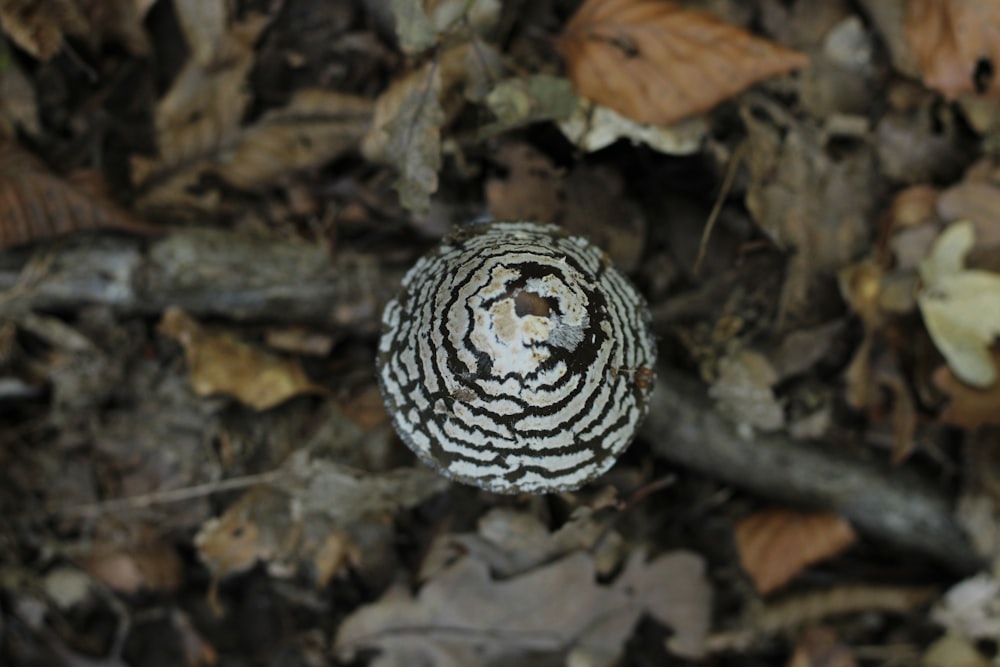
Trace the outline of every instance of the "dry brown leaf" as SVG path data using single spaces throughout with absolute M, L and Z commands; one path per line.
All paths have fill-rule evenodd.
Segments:
M 310 459 L 304 451 L 300 451 L 272 475 L 273 483 L 260 483 L 249 490 L 220 516 L 205 522 L 194 541 L 200 557 L 216 579 L 244 571 L 259 562 L 265 563 L 272 574 L 279 576 L 291 574 L 307 564 L 320 584 L 372 554 L 362 552 L 353 533 L 355 527 L 369 536 L 395 512 L 416 505 L 442 490 L 448 484 L 444 478 L 425 468 L 405 468 L 382 473 L 360 473 L 324 459 Z
M 269 23 L 266 17 L 252 16 L 242 23 L 234 26 L 214 45 L 213 57 L 205 61 L 190 58 L 166 94 L 158 103 L 154 116 L 159 156 L 156 161 L 134 160 L 132 167 L 132 181 L 138 185 L 144 185 L 156 176 L 158 180 L 171 172 L 185 183 L 194 182 L 201 173 L 204 166 L 200 161 L 232 143 L 240 132 L 240 122 L 250 98 L 247 90 L 246 77 L 254 63 L 254 43 Z M 172 187 L 182 189 L 175 182 Z
M 0 247 L 6 247 L 54 237 L 76 231 L 101 228 L 110 228 L 145 233 L 156 231 L 153 227 L 135 219 L 108 199 L 79 189 L 52 173 L 34 156 L 20 149 L 12 141 L 0 139 Z
M 701 654 L 710 611 L 710 590 L 704 577 L 704 565 L 698 557 L 686 552 L 669 553 L 647 563 L 641 551 L 633 556 L 618 579 L 608 585 L 597 584 L 594 558 L 585 552 L 577 552 L 529 572 L 500 582 L 492 579 L 486 564 L 469 557 L 462 558 L 423 586 L 416 598 L 404 589 L 391 589 L 383 598 L 354 612 L 338 629 L 336 651 L 346 659 L 369 647 L 382 649 L 372 667 L 399 667 L 429 663 L 443 667 L 477 667 L 482 665 L 523 663 L 526 656 L 543 652 L 567 652 L 588 664 L 612 664 L 641 615 L 646 612 L 675 631 L 669 645 L 674 652 L 692 658 Z
M 141 56 L 149 52 L 150 46 L 149 38 L 143 26 L 142 19 L 135 0 L 78 0 L 91 28 L 91 39 L 98 47 L 106 40 L 122 44 L 133 56 Z
M 233 147 L 220 153 L 215 172 L 235 187 L 249 189 L 273 183 L 284 174 L 310 168 L 316 168 L 348 150 L 355 149 L 369 128 L 373 103 L 365 98 L 319 89 L 305 89 L 297 92 L 287 106 L 269 112 L 259 121 L 241 134 Z
M 1000 0 L 910 0 L 907 5 L 905 32 L 907 43 L 917 59 L 925 85 L 943 94 L 947 99 L 952 100 L 965 93 L 984 94 L 993 97 L 1000 97 L 1000 78 L 995 74 L 1000 66 Z
M 90 575 L 116 591 L 128 594 L 134 594 L 140 591 L 167 592 L 176 590 L 182 581 L 184 565 L 174 546 L 162 537 L 137 544 L 128 548 L 116 547 L 108 543 L 95 545 L 93 551 L 79 563 Z
M 493 217 L 500 220 L 538 220 L 555 221 L 563 214 L 565 191 L 563 183 L 563 170 L 557 168 L 550 158 L 528 143 L 502 143 L 492 158 L 505 169 L 505 178 L 493 177 L 488 180 L 485 187 L 486 202 Z
M 933 382 L 938 388 L 949 397 L 949 401 L 939 417 L 942 422 L 969 429 L 974 429 L 984 425 L 1000 425 L 1000 380 L 985 388 L 976 388 L 962 382 L 946 364 L 934 371 Z M 1000 365 L 1000 351 L 995 345 L 991 352 L 995 364 Z
M 10 55 L 9 50 L 0 44 L 0 57 L 6 62 L 0 70 L 0 137 L 14 138 L 18 129 L 33 137 L 37 137 L 42 132 L 39 118 L 37 97 L 33 83 Z
M 805 55 L 758 37 L 738 27 L 724 22 L 710 14 L 660 0 L 587 0 L 567 24 L 556 45 L 566 62 L 569 76 L 579 94 L 642 123 L 668 125 L 692 115 L 704 112 L 761 80 L 805 66 L 808 61 Z
M 829 627 L 817 626 L 808 626 L 798 638 L 794 653 L 790 659 L 787 667 L 857 667 L 857 662 L 850 647 L 840 640 L 836 631 Z
M 160 331 L 181 343 L 184 348 L 189 369 L 191 386 L 196 394 L 204 396 L 220 393 L 228 394 L 257 410 L 266 410 L 300 394 L 326 392 L 324 388 L 311 382 L 297 362 L 279 357 L 247 343 L 230 334 L 207 331 L 180 309 L 172 308 L 165 312 L 160 324 Z
M 86 33 L 89 27 L 86 20 L 73 0 L 0 0 L 0 28 L 20 47 L 35 57 L 44 60 L 49 60 L 59 52 L 65 34 L 81 35 Z
M 228 508 L 222 516 L 211 519 L 202 526 L 195 538 L 194 542 L 201 560 L 215 577 L 221 578 L 247 570 L 259 561 L 270 563 L 294 550 L 301 536 L 301 517 L 293 517 L 291 496 L 266 485 L 258 485 L 246 493 Z
M 851 525 L 838 515 L 826 512 L 814 513 L 802 513 L 777 509 L 753 514 L 741 520 L 736 526 L 735 536 L 741 564 L 751 577 L 758 591 L 764 594 L 771 592 L 789 581 L 811 564 L 838 554 L 856 541 L 857 537 Z
M 747 127 L 746 155 L 751 178 L 744 200 L 755 221 L 776 244 L 791 251 L 779 303 L 779 322 L 790 329 L 799 324 L 813 323 L 821 315 L 832 315 L 839 310 L 832 293 L 832 277 L 839 270 L 867 251 L 871 244 L 871 220 L 879 202 L 871 183 L 879 181 L 875 152 L 867 142 L 859 142 L 846 150 L 831 151 L 830 138 L 814 123 L 796 119 L 775 105 L 763 101 L 743 109 L 741 114 Z

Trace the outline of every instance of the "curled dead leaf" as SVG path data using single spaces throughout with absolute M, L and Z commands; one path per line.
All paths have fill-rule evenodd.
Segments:
M 838 515 L 829 512 L 813 513 L 802 513 L 778 509 L 755 513 L 741 520 L 735 528 L 736 544 L 742 566 L 751 577 L 757 590 L 763 594 L 773 591 L 791 580 L 809 565 L 838 554 L 856 541 L 857 537 L 851 525 Z
M 566 62 L 569 76 L 579 94 L 637 121 L 648 124 L 669 125 L 691 115 L 701 113 L 763 79 L 804 67 L 808 61 L 803 54 L 768 41 L 706 13 L 659 0 L 587 0 L 570 19 L 556 45 Z

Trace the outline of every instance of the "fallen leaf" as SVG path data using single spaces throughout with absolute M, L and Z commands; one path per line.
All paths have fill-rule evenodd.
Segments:
M 815 123 L 794 118 L 770 103 L 763 102 L 744 108 L 741 114 L 747 128 L 746 162 L 751 176 L 744 201 L 754 220 L 777 245 L 791 252 L 779 300 L 779 323 L 789 329 L 830 318 L 840 309 L 833 291 L 833 274 L 870 249 L 872 235 L 871 224 L 877 205 L 876 189 L 871 185 L 879 180 L 875 152 L 868 142 L 857 142 L 845 150 L 830 151 L 829 138 Z
M 54 237 L 81 230 L 107 228 L 144 233 L 155 232 L 156 228 L 135 219 L 108 199 L 83 191 L 52 173 L 35 157 L 17 147 L 12 141 L 0 139 L 0 247 L 6 247 Z
M 564 211 L 565 188 L 563 182 L 564 173 L 549 157 L 528 143 L 501 143 L 492 157 L 505 171 L 504 177 L 492 177 L 486 182 L 485 189 L 486 201 L 492 216 L 499 220 L 537 220 L 556 221 Z
M 994 97 L 1000 96 L 1000 79 L 994 74 L 1000 66 L 1000 0 L 910 0 L 907 4 L 905 27 L 906 40 L 917 60 L 925 85 L 941 93 L 950 101 L 965 93 L 984 94 Z
M 106 542 L 95 544 L 89 554 L 80 561 L 80 566 L 93 577 L 114 590 L 129 595 L 142 591 L 153 592 L 174 592 L 182 582 L 184 565 L 173 544 L 161 538 L 153 538 L 125 547 Z
M 136 0 L 77 0 L 90 26 L 90 42 L 97 49 L 109 42 L 120 44 L 133 56 L 143 56 L 150 51 L 150 42 L 142 21 Z
M 444 112 L 435 93 L 429 90 L 413 90 L 404 99 L 397 115 L 383 127 L 388 137 L 386 151 L 399 171 L 399 176 L 394 185 L 403 207 L 419 215 L 426 215 L 430 208 L 430 195 L 437 191 L 438 175 L 441 165 L 440 129 L 445 119 Z
M 406 468 L 384 473 L 362 473 L 323 459 L 311 459 L 302 450 L 270 475 L 272 481 L 255 485 L 217 517 L 204 522 L 195 540 L 200 558 L 217 579 L 244 571 L 263 561 L 275 576 L 289 576 L 306 563 L 312 568 L 318 582 L 326 581 L 351 563 L 357 563 L 364 555 L 351 534 L 352 526 L 378 523 L 380 519 L 416 505 L 444 488 L 448 482 L 431 471 L 420 468 Z
M 371 117 L 372 102 L 368 99 L 321 89 L 305 89 L 297 92 L 286 106 L 268 112 L 256 123 L 241 133 L 230 148 L 220 151 L 214 172 L 236 187 L 250 189 L 274 183 L 283 175 L 301 170 L 320 167 L 335 157 L 358 147 L 362 138 L 368 130 Z
M 551 652 L 582 654 L 595 658 L 595 664 L 608 664 L 616 658 L 643 612 L 674 629 L 671 646 L 680 656 L 700 656 L 709 619 L 710 593 L 701 559 L 687 552 L 672 552 L 647 563 L 641 551 L 631 558 L 619 578 L 609 585 L 597 584 L 594 559 L 582 551 L 503 582 L 492 579 L 486 564 L 469 557 L 462 558 L 423 586 L 415 598 L 402 588 L 392 589 L 377 602 L 358 609 L 339 627 L 334 649 L 347 660 L 368 647 L 381 649 L 372 667 L 391 667 L 430 663 L 439 667 L 476 667 L 501 663 L 516 664 L 532 653 Z
M 917 298 L 928 332 L 956 376 L 965 383 L 978 388 L 986 388 L 996 381 L 997 371 L 988 349 L 1000 333 L 1000 274 L 964 268 L 966 256 L 974 246 L 975 232 L 972 222 L 965 221 L 952 224 L 940 235 L 929 257 L 920 264 L 920 272 L 924 285 Z
M 272 327 L 266 331 L 266 342 L 269 347 L 286 352 L 322 357 L 327 356 L 333 347 L 335 340 L 332 335 L 308 328 L 299 326 Z
M 984 425 L 1000 425 L 1000 381 L 995 381 L 987 387 L 983 388 L 974 387 L 962 382 L 948 366 L 942 366 L 933 373 L 933 383 L 949 398 L 949 402 L 939 416 L 941 422 L 969 429 L 974 429 Z M 1000 353 L 995 348 L 992 352 L 993 364 L 1000 364 Z
M 6 44 L 0 44 L 0 59 L 5 63 L 0 70 L 0 137 L 13 138 L 18 130 L 24 131 L 28 136 L 37 137 L 41 132 L 41 127 L 38 110 L 38 104 L 34 86 L 22 69 L 12 57 Z
M 836 632 L 832 628 L 820 626 L 809 626 L 798 637 L 794 652 L 788 663 L 787 667 L 857 667 L 857 662 L 850 647 L 840 640 Z
M 434 45 L 437 40 L 437 32 L 425 12 L 423 0 L 390 0 L 390 7 L 395 19 L 395 26 L 399 44 L 403 51 L 409 54 L 419 53 Z
M 222 44 L 225 40 L 229 19 L 229 12 L 225 0 L 173 0 L 172 4 L 193 61 L 203 67 L 218 59 Z
M 465 99 L 475 100 L 486 96 L 486 90 L 501 69 L 497 53 L 482 43 L 472 44 L 468 42 L 446 49 L 434 60 L 394 81 L 376 100 L 371 127 L 362 142 L 362 153 L 366 158 L 394 166 L 400 174 L 394 185 L 405 208 L 420 215 L 426 214 L 430 204 L 430 197 L 438 188 L 438 174 L 441 164 L 441 127 L 462 108 Z
M 949 589 L 935 605 L 930 615 L 934 621 L 957 635 L 977 640 L 1000 641 L 1000 582 L 988 573 L 981 573 L 956 584 Z
M 973 643 L 966 638 L 955 634 L 947 634 L 932 643 L 923 654 L 920 663 L 922 667 L 988 667 L 992 663 L 976 649 Z
M 709 390 L 709 395 L 715 400 L 720 411 L 739 424 L 745 424 L 766 432 L 780 429 L 785 423 L 784 408 L 774 395 L 773 386 L 778 380 L 777 372 L 765 356 L 755 351 L 738 347 L 719 360 L 717 378 Z
M 165 95 L 157 104 L 154 115 L 159 154 L 155 162 L 134 158 L 132 166 L 132 181 L 148 190 L 170 176 L 180 179 L 185 183 L 194 183 L 204 167 L 199 161 L 212 156 L 223 147 L 231 145 L 240 132 L 240 123 L 250 99 L 245 80 L 254 62 L 254 43 L 269 23 L 265 17 L 253 16 L 234 26 L 213 44 L 212 57 L 206 60 L 190 57 Z
M 701 113 L 763 79 L 803 67 L 809 62 L 804 55 L 753 35 L 710 14 L 659 0 L 586 0 L 569 21 L 557 43 L 557 47 L 566 62 L 569 76 L 579 94 L 644 124 L 669 125 L 688 116 Z
M 599 151 L 620 139 L 627 139 L 634 144 L 644 144 L 661 153 L 672 155 L 688 155 L 700 150 L 708 130 L 708 122 L 701 116 L 690 117 L 665 127 L 639 123 L 621 115 L 612 109 L 580 98 L 579 103 L 570 117 L 559 121 L 559 126 L 564 135 L 578 147 L 589 152 Z
M 220 578 L 248 570 L 259 561 L 270 563 L 293 553 L 301 537 L 302 525 L 302 516 L 293 516 L 291 496 L 268 485 L 261 484 L 253 488 L 228 507 L 222 516 L 208 520 L 201 528 L 195 537 L 194 544 L 201 560 L 215 577 Z
M 204 396 L 220 393 L 228 394 L 257 410 L 266 410 L 302 393 L 324 393 L 326 389 L 311 382 L 297 362 L 279 357 L 240 340 L 231 334 L 206 331 L 194 320 L 178 308 L 170 308 L 164 314 L 160 324 L 161 332 L 179 342 L 184 348 L 189 369 L 191 386 L 196 394 Z
M 857 537 L 851 525 L 838 515 L 829 512 L 805 513 L 776 509 L 755 513 L 739 521 L 735 529 L 735 538 L 741 564 L 750 576 L 759 593 L 766 594 L 784 585 L 810 565 L 840 553 L 855 542 Z
M 89 27 L 86 20 L 73 0 L 0 0 L 0 28 L 21 48 L 40 60 L 49 60 L 60 51 L 65 33 L 80 35 L 86 33 Z
M 592 553 L 598 573 L 602 576 L 610 575 L 620 564 L 622 537 L 611 529 L 607 517 L 599 520 L 589 507 L 578 507 L 564 524 L 555 530 L 551 530 L 533 513 L 498 507 L 491 510 L 478 519 L 476 533 L 442 534 L 433 541 L 422 563 L 418 580 L 425 581 L 432 578 L 460 557 L 470 556 L 487 564 L 491 572 L 503 579 L 523 573 L 576 551 L 588 551 Z
M 569 118 L 579 106 L 579 100 L 572 90 L 572 85 L 567 79 L 545 74 L 511 78 L 496 82 L 483 101 L 495 117 L 495 121 L 478 130 L 480 138 L 487 138 L 505 131 L 536 122 Z

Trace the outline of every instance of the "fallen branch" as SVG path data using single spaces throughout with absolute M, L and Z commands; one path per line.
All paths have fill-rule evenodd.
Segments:
M 271 321 L 306 324 L 366 332 L 378 331 L 381 308 L 398 286 L 403 272 L 387 270 L 372 256 L 339 252 L 334 260 L 318 246 L 222 230 L 180 229 L 156 239 L 116 236 L 81 235 L 42 249 L 30 248 L 0 252 L 0 316 L 33 310 L 68 312 L 89 304 L 105 305 L 122 315 L 157 316 L 169 306 L 177 306 L 197 317 L 222 317 L 239 321 Z
M 955 519 L 946 495 L 907 469 L 876 465 L 831 449 L 824 449 L 777 434 L 740 435 L 734 424 L 718 413 L 698 382 L 674 370 L 660 368 L 649 416 L 642 431 L 657 453 L 668 460 L 767 497 L 799 505 L 833 510 L 845 516 L 861 531 L 897 547 L 929 556 L 959 572 L 972 572 L 982 565 Z

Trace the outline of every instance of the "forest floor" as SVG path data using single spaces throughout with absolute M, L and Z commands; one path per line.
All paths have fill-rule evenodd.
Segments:
M 1000 397 L 1000 105 L 1000 1 L 908 0 L 585 0 L 0 0 L 0 665 L 88 667 L 150 666 L 353 665 L 444 667 L 670 665 L 825 667 L 995 665 L 1000 646 Z M 649 416 L 632 445 L 608 472 L 573 492 L 502 495 L 449 481 L 421 463 L 394 431 L 374 373 L 382 314 L 407 269 L 457 224 L 481 219 L 550 221 L 597 244 L 646 298 L 660 353 Z

